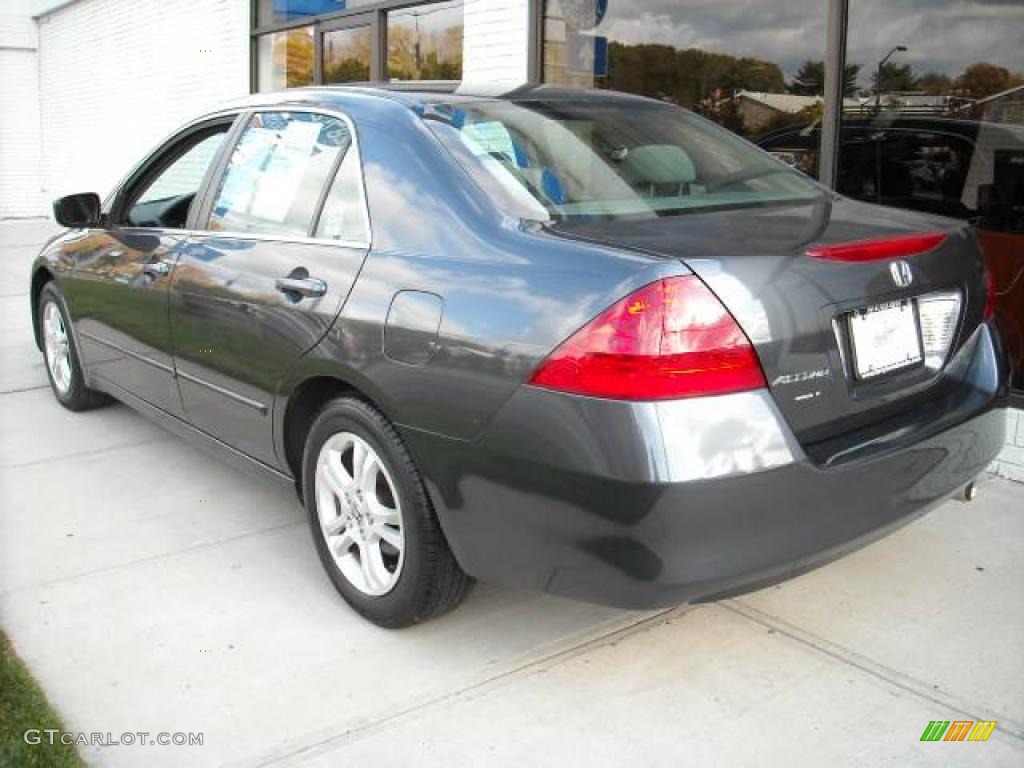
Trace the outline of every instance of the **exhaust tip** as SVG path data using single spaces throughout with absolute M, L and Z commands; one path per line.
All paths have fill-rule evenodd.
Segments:
M 964 503 L 972 501 L 975 499 L 978 493 L 978 486 L 976 482 L 972 480 L 960 489 L 955 496 L 956 499 Z

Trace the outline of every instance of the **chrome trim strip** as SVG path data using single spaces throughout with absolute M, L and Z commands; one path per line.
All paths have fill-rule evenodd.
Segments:
M 134 359 L 146 363 L 163 371 L 168 373 L 173 379 L 177 373 L 173 367 L 157 361 L 139 353 L 127 349 L 122 346 L 108 340 L 104 339 L 86 331 L 79 331 L 80 335 L 90 340 L 117 351 Z
M 178 370 L 177 373 L 178 377 L 206 388 L 218 393 L 260 412 L 265 415 L 268 411 L 268 406 L 255 400 L 253 400 L 224 387 L 214 384 L 194 375 Z
M 367 249 L 371 246 L 369 242 L 348 241 L 304 236 L 224 231 L 197 230 L 189 233 L 192 239 L 215 239 L 222 238 L 238 240 L 246 240 L 333 246 L 338 246 L 359 249 Z

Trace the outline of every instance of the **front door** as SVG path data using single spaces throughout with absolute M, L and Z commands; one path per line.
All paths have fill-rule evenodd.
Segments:
M 274 395 L 289 366 L 324 336 L 342 307 L 368 249 L 369 233 L 357 150 L 349 125 L 339 117 L 302 111 L 257 111 L 249 116 L 223 172 L 213 185 L 192 242 L 181 253 L 171 289 L 171 323 L 180 393 L 192 424 L 258 460 L 280 467 L 274 452 L 271 409 Z
M 81 350 L 91 376 L 95 376 L 178 417 L 185 416 L 174 375 L 168 308 L 168 290 L 174 269 L 188 241 L 187 222 L 190 209 L 234 118 L 230 117 L 189 129 L 155 154 L 125 185 L 109 211 L 107 229 L 92 231 L 74 255 L 77 278 L 68 299 L 76 323 Z

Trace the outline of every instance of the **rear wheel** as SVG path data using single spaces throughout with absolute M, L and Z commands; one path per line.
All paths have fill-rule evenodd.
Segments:
M 416 466 L 393 426 L 374 407 L 356 397 L 343 397 L 330 401 L 316 417 L 305 444 L 303 467 L 303 496 L 318 554 L 335 588 L 358 613 L 380 626 L 395 628 L 421 622 L 451 610 L 461 601 L 472 583 L 456 562 L 446 542 Z
M 42 288 L 38 302 L 39 323 L 48 378 L 54 395 L 63 406 L 73 411 L 87 410 L 109 402 L 108 398 L 101 393 L 86 387 L 80 362 L 81 358 L 75 343 L 64 301 L 58 287 L 51 281 Z

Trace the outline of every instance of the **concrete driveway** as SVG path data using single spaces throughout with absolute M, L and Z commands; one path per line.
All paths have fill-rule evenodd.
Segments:
M 76 416 L 51 399 L 41 359 L 30 338 L 27 268 L 49 226 L 0 223 L 0 622 L 72 731 L 101 734 L 203 732 L 203 746 L 116 745 L 81 749 L 87 761 L 101 765 L 580 765 L 1023 765 L 1024 750 L 1024 486 L 992 479 L 973 504 L 950 503 L 879 543 L 799 579 L 737 599 L 656 613 L 632 613 L 480 585 L 459 611 L 425 626 L 399 632 L 382 631 L 358 619 L 333 591 L 316 560 L 301 508 L 289 490 L 239 474 L 120 405 Z M 987 743 L 919 742 L 930 720 L 996 720 L 998 725 Z

